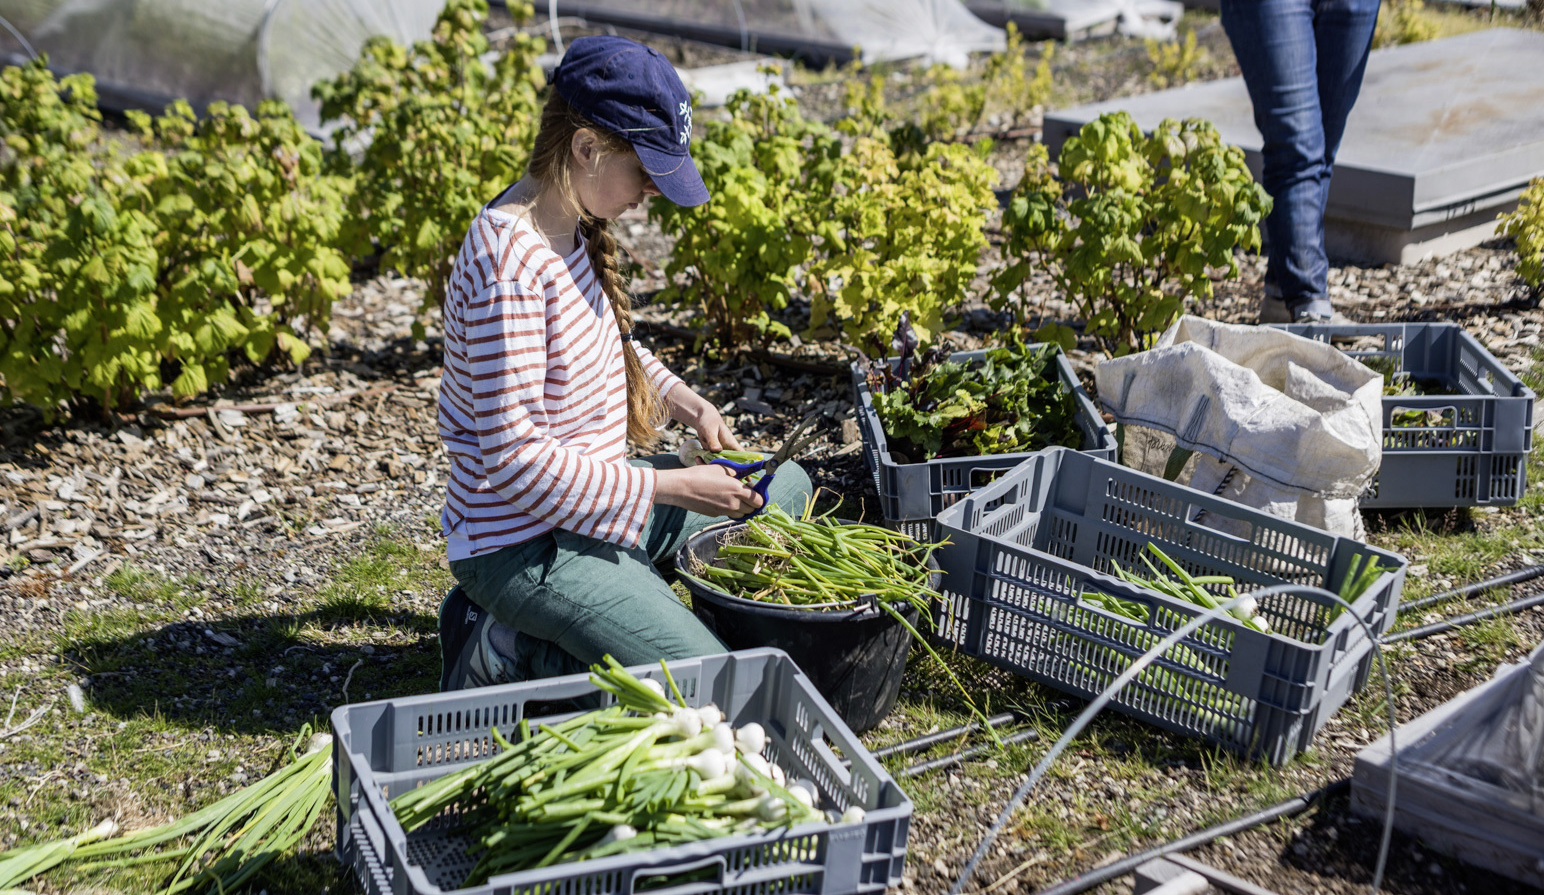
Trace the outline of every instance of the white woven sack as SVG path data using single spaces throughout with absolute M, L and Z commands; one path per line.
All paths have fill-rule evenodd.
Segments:
M 1281 518 L 1293 519 L 1338 534 L 1361 538 L 1363 532 L 1357 501 L 1381 463 L 1381 376 L 1330 345 L 1275 329 L 1222 323 L 1187 315 L 1164 332 L 1150 350 L 1102 362 L 1094 371 L 1101 404 L 1127 427 L 1123 457 L 1125 465 L 1162 476 L 1173 445 L 1196 451 L 1178 481 Z M 1225 530 L 1225 520 L 1207 519 L 1209 526 Z

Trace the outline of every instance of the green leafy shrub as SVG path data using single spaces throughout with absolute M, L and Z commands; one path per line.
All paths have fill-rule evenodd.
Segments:
M 1535 178 L 1524 191 L 1515 210 L 1501 216 L 1500 233 L 1515 240 L 1515 250 L 1518 256 L 1517 273 L 1533 290 L 1544 289 L 1544 178 Z
M 859 129 L 892 134 L 892 141 L 919 150 L 929 142 L 965 140 L 982 125 L 989 113 L 998 113 L 1008 128 L 1026 124 L 1032 112 L 1048 100 L 1051 88 L 1051 62 L 1054 44 L 1046 42 L 1032 73 L 1024 43 L 1015 25 L 1009 24 L 1006 50 L 990 55 L 979 74 L 966 73 L 945 64 L 935 64 L 914 76 L 918 86 L 909 99 L 891 105 L 885 98 L 885 75 L 861 76 L 861 65 L 851 66 L 844 96 L 849 121 L 861 123 Z
M 1390 0 L 1380 6 L 1374 38 L 1374 47 L 1380 48 L 1429 41 L 1441 36 L 1442 29 L 1434 16 L 1426 9 L 1423 0 Z
M 229 353 L 238 349 L 253 363 L 262 363 L 276 347 L 297 364 L 311 351 L 294 327 L 302 324 L 326 332 L 333 302 L 350 292 L 350 263 L 339 247 L 351 182 L 323 172 L 323 147 L 306 133 L 283 102 L 263 101 L 253 117 L 242 107 L 215 102 L 200 122 L 186 103 L 178 101 L 159 119 L 132 113 L 131 118 L 140 134 L 162 150 L 142 156 L 136 165 L 155 164 L 161 175 L 149 179 L 147 195 L 159 227 L 155 241 L 162 259 L 156 309 L 166 331 L 163 358 L 181 365 L 171 390 L 178 395 L 195 395 L 227 377 Z
M 943 312 L 963 299 L 986 244 L 984 229 L 988 210 L 996 204 L 992 190 L 997 173 L 987 159 L 991 144 L 929 143 L 924 152 L 899 156 L 886 140 L 861 134 L 829 169 L 830 185 L 816 192 L 822 203 L 815 216 L 821 249 L 807 276 L 811 302 L 810 335 L 820 337 L 838 330 L 849 343 L 869 350 L 894 329 L 906 311 L 922 345 L 928 345 L 943 328 Z
M 1149 38 L 1145 43 L 1146 53 L 1152 68 L 1147 77 L 1148 83 L 1160 90 L 1197 80 L 1210 60 L 1210 55 L 1204 47 L 1198 47 L 1195 32 L 1187 31 L 1183 40 L 1159 41 Z
M 348 181 L 320 174 L 321 148 L 299 128 L 284 104 L 265 104 L 254 119 L 237 107 L 215 105 L 200 123 L 185 104 L 177 104 L 161 119 L 134 116 L 142 146 L 102 136 L 93 79 L 80 74 L 57 81 L 42 61 L 0 72 L 0 352 L 4 400 L 31 403 L 52 416 L 63 403 L 90 399 L 103 409 L 120 408 L 169 376 L 174 394 L 193 395 L 227 378 L 230 353 L 240 350 L 254 364 L 267 360 L 275 346 L 297 360 L 309 350 L 292 328 L 297 320 L 325 325 L 332 301 L 348 289 L 348 265 L 335 243 Z
M 1212 296 L 1211 273 L 1219 268 L 1236 277 L 1235 247 L 1259 248 L 1259 224 L 1270 209 L 1271 199 L 1249 174 L 1242 151 L 1223 142 L 1213 126 L 1201 120 L 1163 121 L 1151 135 L 1144 135 L 1127 113 L 1117 111 L 1090 122 L 1062 147 L 1057 173 L 1052 174 L 1044 147 L 1032 146 L 1024 175 L 1004 212 L 1004 266 L 994 277 L 996 308 L 1009 307 L 1027 316 L 1025 286 L 1036 267 L 1045 271 L 1081 314 L 1087 330 L 1118 355 L 1139 348 L 1145 335 L 1162 330 L 1182 313 L 1188 300 Z M 1072 333 L 1054 324 L 1043 328 L 1036 337 L 1068 344 Z
M 839 149 L 829 129 L 802 116 L 794 99 L 780 94 L 775 85 L 768 95 L 739 91 L 727 103 L 728 120 L 709 120 L 694 142 L 693 157 L 711 196 L 707 204 L 687 209 L 660 198 L 650 203 L 649 214 L 675 242 L 665 270 L 671 284 L 657 296 L 662 303 L 693 310 L 707 337 L 724 350 L 791 335 L 788 324 L 772 316 L 786 309 L 811 255 L 816 224 L 811 194 L 817 173 Z
M 355 253 L 365 255 L 372 240 L 382 249 L 381 265 L 426 282 L 425 309 L 441 301 L 454 256 L 481 205 L 522 175 L 539 122 L 539 91 L 545 80 L 536 59 L 543 46 L 542 39 L 518 34 L 512 46 L 490 66 L 482 58 L 490 48 L 481 30 L 489 9 L 486 0 L 449 0 L 434 26 L 432 38 L 405 48 L 382 36 L 368 40 L 355 67 L 332 80 L 319 82 L 313 90 L 325 121 L 339 123 L 333 134 L 333 157 L 340 169 L 353 168 L 357 175 Z M 530 18 L 530 3 L 512 2 L 508 8 L 517 23 Z M 348 151 L 366 137 L 370 142 L 351 166 Z
M 157 225 L 146 209 L 145 172 L 131 172 L 123 158 L 102 148 L 93 78 L 76 74 L 56 82 L 43 60 L 0 72 L 0 137 L 5 141 L 0 163 L 0 371 L 7 399 L 33 403 L 49 414 L 61 401 L 87 395 L 110 407 L 129 397 L 138 385 L 157 386 L 163 325 L 156 313 L 156 276 L 161 260 L 152 242 Z

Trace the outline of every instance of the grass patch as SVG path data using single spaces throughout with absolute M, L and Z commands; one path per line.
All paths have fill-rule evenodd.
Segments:
M 278 768 L 303 724 L 325 729 L 331 709 L 345 703 L 431 692 L 438 686 L 439 663 L 433 609 L 451 581 L 436 543 L 424 550 L 413 541 L 422 534 L 377 530 L 350 559 L 333 568 L 319 588 L 275 594 L 270 582 L 247 575 L 214 582 L 195 577 L 170 577 L 127 563 L 103 578 L 100 587 L 119 601 L 95 606 L 89 593 L 38 630 L 0 632 L 2 721 L 16 697 L 12 723 L 19 723 L 36 709 L 47 709 L 39 723 L 0 742 L 0 848 L 62 838 L 112 816 L 126 829 L 138 829 L 186 815 Z M 331 859 L 332 828 L 323 822 L 297 855 L 280 860 L 249 884 L 248 890 L 287 893 L 353 890 L 347 872 Z M 57 872 L 27 885 L 36 892 L 157 891 L 170 868 L 147 865 L 108 873 Z M 76 713 L 66 692 L 71 683 L 81 686 L 85 711 Z M 45 587 L 32 598 L 55 600 Z

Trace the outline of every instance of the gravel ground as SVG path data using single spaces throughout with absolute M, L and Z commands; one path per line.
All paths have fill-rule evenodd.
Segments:
M 13 643 L 39 631 L 59 631 L 64 611 L 133 609 L 103 586 L 103 578 L 127 562 L 172 578 L 196 573 L 216 585 L 195 623 L 231 610 L 218 585 L 235 571 L 267 580 L 267 611 L 295 613 L 343 560 L 362 551 L 382 525 L 409 534 L 427 551 L 444 547 L 427 529 L 441 506 L 446 461 L 433 424 L 440 358 L 432 314 L 426 343 L 409 335 L 420 292 L 412 281 L 378 275 L 336 306 L 327 350 L 296 371 L 244 371 L 235 383 L 188 407 L 159 403 L 110 422 L 77 419 L 48 428 L 28 409 L 0 409 L 0 598 L 0 630 Z M 801 461 L 821 484 L 878 514 L 851 418 L 851 392 L 840 358 L 808 344 L 767 358 L 721 361 L 699 357 L 678 333 L 685 319 L 659 308 L 644 308 L 656 347 L 674 368 L 720 405 L 747 444 L 771 448 L 806 410 L 818 409 L 828 422 L 823 437 Z M 1450 320 L 1462 323 L 1513 370 L 1527 370 L 1544 328 L 1544 312 L 1514 277 L 1509 246 L 1495 243 L 1402 268 L 1334 266 L 1330 290 L 1338 308 L 1357 321 Z M 1198 850 L 1192 856 L 1281 893 L 1362 891 L 1369 879 L 1378 830 L 1349 816 L 1341 799 L 1297 822 L 1265 828 Z M 1166 786 L 1163 829 L 1188 831 L 1263 803 L 1256 793 L 1210 789 L 1204 749 L 1184 747 L 1148 781 L 1116 781 L 1070 755 L 1034 801 L 1117 809 L 1137 785 Z M 906 889 L 930 893 L 946 889 L 1017 782 L 959 770 L 927 783 L 950 810 L 918 812 L 912 830 Z M 1396 673 L 1402 719 L 1413 716 L 1488 678 L 1498 661 L 1519 661 L 1528 645 L 1544 641 L 1544 611 L 1516 618 L 1517 645 L 1498 652 L 1452 634 L 1399 650 Z M 976 879 L 996 892 L 1028 891 L 1121 855 L 1093 839 L 1069 853 L 1045 847 L 1040 834 L 1010 827 Z M 1435 856 L 1408 838 L 1396 836 L 1391 871 L 1394 890 L 1404 893 L 1525 891 L 1498 877 Z M 1317 739 L 1324 760 L 1289 771 L 1285 785 L 1296 793 L 1348 774 L 1354 752 L 1376 737 L 1348 708 Z M 1095 65 L 1099 47 L 1064 49 L 1058 66 L 1101 72 L 1078 85 L 1079 99 L 1144 90 L 1129 43 L 1114 64 Z M 657 291 L 668 241 L 640 214 L 619 222 L 623 243 L 640 265 L 635 287 L 644 298 Z M 1253 321 L 1263 267 L 1260 258 L 1242 258 L 1240 280 L 1219 284 L 1217 298 L 1197 312 L 1229 321 Z M 1080 703 L 982 672 L 976 686 L 1040 698 L 1055 717 L 1071 719 Z M 1001 323 L 975 301 L 948 339 L 958 348 L 978 347 Z M 0 673 L 28 672 L 58 660 L 51 654 L 28 653 L 0 662 Z M 999 143 L 998 164 L 1010 186 L 1022 136 Z M 404 608 L 432 614 L 439 594 L 403 593 Z M 1518 522 L 1518 512 L 1475 513 L 1474 528 Z M 321 682 L 311 700 L 319 711 L 337 702 L 336 685 Z M 1050 295 L 1043 306 L 1046 317 L 1070 319 L 1070 309 Z M 1085 374 L 1098 358 L 1086 344 L 1073 357 Z M 1141 738 L 1142 725 L 1121 721 L 1116 732 Z M 1544 546 L 1508 566 L 1544 561 Z M 1373 517 L 1373 531 L 1398 520 Z M 1221 74 L 1232 62 L 1212 60 Z

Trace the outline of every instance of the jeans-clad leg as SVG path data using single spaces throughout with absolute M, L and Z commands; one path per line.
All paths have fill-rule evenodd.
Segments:
M 560 530 L 484 555 L 451 563 L 452 571 L 473 602 L 489 611 L 505 629 L 490 635 L 496 651 L 517 657 L 508 676 L 516 680 L 582 672 L 608 652 L 624 664 L 636 664 L 722 652 L 724 647 L 677 597 L 653 565 L 667 560 L 691 535 L 720 519 L 665 506 L 652 507 L 639 547 L 630 549 Z M 794 463 L 780 468 L 768 491 L 773 502 L 792 512 L 800 509 L 812 488 L 807 474 Z M 671 454 L 632 462 L 662 468 L 679 468 L 679 461 Z
M 1221 0 L 1222 21 L 1234 49 L 1252 102 L 1255 122 L 1263 137 L 1263 184 L 1275 203 L 1266 223 L 1268 242 L 1266 294 L 1280 297 L 1291 308 L 1329 316 L 1323 220 L 1333 162 L 1352 106 L 1359 91 L 1377 18 L 1378 0 Z

